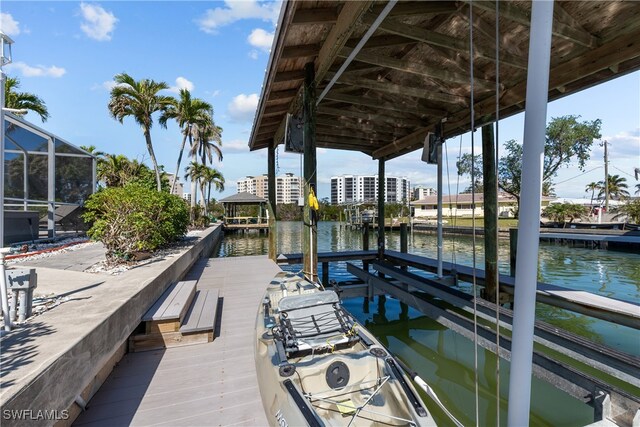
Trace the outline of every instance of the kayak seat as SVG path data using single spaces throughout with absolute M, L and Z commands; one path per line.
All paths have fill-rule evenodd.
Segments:
M 329 350 L 351 344 L 358 340 L 357 335 L 352 333 L 353 321 L 346 311 L 340 306 L 337 294 L 333 290 L 300 295 L 289 296 L 281 299 L 278 305 L 280 316 L 285 349 L 288 355 L 300 354 Z

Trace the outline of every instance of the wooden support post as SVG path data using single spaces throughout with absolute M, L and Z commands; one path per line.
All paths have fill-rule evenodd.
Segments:
M 498 273 L 498 201 L 496 165 L 494 133 L 493 123 L 482 126 L 483 185 L 484 201 L 484 226 L 485 262 L 485 281 L 484 298 L 494 303 L 497 301 Z
M 370 230 L 369 223 L 365 223 L 364 225 L 363 223 L 362 234 L 362 248 L 365 252 L 369 250 L 369 236 Z M 363 261 L 363 268 L 365 271 L 369 271 L 369 264 L 367 261 Z
M 272 140 L 268 148 L 268 199 L 267 209 L 269 218 L 268 222 L 269 228 L 269 258 L 275 261 L 277 257 L 277 234 L 276 201 L 276 188 L 275 165 L 275 154 L 276 146 L 273 140 Z
M 380 261 L 384 261 L 385 241 L 385 186 L 386 182 L 385 171 L 385 159 L 380 157 L 378 167 L 378 238 L 378 258 Z
M 516 271 L 517 248 L 518 234 L 518 228 L 509 228 L 510 248 L 510 276 L 515 277 Z
M 408 251 L 408 241 L 407 224 L 405 223 L 401 223 L 400 226 L 400 252 L 403 253 L 407 253 Z M 407 266 L 402 266 L 401 269 L 403 270 L 407 270 Z
M 323 262 L 322 265 L 322 284 L 325 286 L 327 286 L 329 282 L 329 263 L 327 262 Z
M 272 140 L 268 148 L 268 198 L 272 208 L 274 216 L 277 214 L 276 199 L 276 175 L 275 156 L 276 146 L 273 140 Z
M 303 271 L 307 279 L 315 283 L 318 279 L 317 268 L 317 227 L 315 223 L 314 214 L 312 214 L 309 202 L 309 195 L 312 187 L 314 192 L 317 192 L 316 179 L 317 181 L 316 164 L 316 107 L 315 76 L 314 62 L 310 62 L 305 65 L 305 78 L 303 96 L 303 112 L 304 118 L 303 141 L 303 163 L 304 183 L 304 205 L 303 220 L 305 224 L 303 234 Z

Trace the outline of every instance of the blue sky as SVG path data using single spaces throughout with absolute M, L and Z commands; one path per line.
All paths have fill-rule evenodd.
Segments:
M 223 162 L 217 166 L 227 178 L 227 189 L 220 197 L 236 192 L 235 182 L 241 177 L 266 173 L 266 151 L 249 152 L 247 146 L 254 114 L 261 88 L 280 3 L 255 1 L 197 2 L 139 1 L 135 2 L 15 1 L 2 0 L 2 29 L 14 39 L 13 64 L 5 68 L 8 75 L 21 78 L 21 90 L 36 93 L 46 101 L 51 117 L 44 125 L 33 113 L 26 118 L 76 145 L 94 145 L 104 152 L 121 154 L 149 162 L 141 131 L 130 118 L 121 124 L 109 117 L 107 106 L 113 75 L 125 71 L 137 79 L 148 78 L 166 82 L 175 92 L 182 87 L 190 89 L 193 95 L 209 102 L 214 106 L 216 123 L 223 128 Z M 637 72 L 549 104 L 548 118 L 576 113 L 586 120 L 603 119 L 602 136 L 610 143 L 610 173 L 626 177 L 630 186 L 634 188 L 633 167 L 640 167 L 640 73 Z M 330 176 L 350 173 L 377 174 L 377 162 L 360 153 L 319 149 L 318 156 L 319 197 L 328 197 Z M 589 173 L 583 174 L 574 166 L 558 174 L 556 190 L 560 197 L 584 197 L 586 183 L 604 179 L 602 148 L 594 144 L 592 159 L 587 166 Z M 388 162 L 386 173 L 410 177 L 412 184 L 435 186 L 435 167 L 421 162 L 419 151 Z M 181 138 L 177 126 L 170 124 L 166 130 L 156 125 L 151 132 L 158 162 L 173 172 Z M 450 186 L 454 193 L 458 181 L 454 163 L 460 152 L 470 152 L 470 135 L 464 135 L 460 150 L 460 138 L 447 141 Z M 524 118 L 521 114 L 500 122 L 500 143 L 510 139 L 522 140 Z M 280 146 L 278 157 L 279 173 L 300 173 L 300 156 L 283 152 Z M 479 134 L 476 139 L 476 151 L 481 151 Z M 467 186 L 467 181 L 460 180 L 460 190 Z

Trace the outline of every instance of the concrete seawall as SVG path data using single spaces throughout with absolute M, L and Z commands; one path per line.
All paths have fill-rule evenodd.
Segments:
M 173 256 L 132 269 L 118 276 L 100 275 L 38 268 L 39 282 L 50 280 L 78 283 L 71 300 L 36 318 L 28 324 L 17 328 L 2 338 L 2 363 L 0 403 L 3 426 L 24 425 L 25 420 L 31 425 L 70 424 L 78 415 L 84 402 L 90 399 L 126 350 L 127 339 L 138 325 L 143 314 L 171 283 L 182 278 L 198 258 L 209 255 L 222 235 L 221 226 L 214 226 L 203 232 L 195 244 Z

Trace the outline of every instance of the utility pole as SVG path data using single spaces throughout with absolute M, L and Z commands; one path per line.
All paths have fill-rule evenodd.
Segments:
M 608 151 L 607 147 L 608 143 L 605 139 L 604 144 L 604 164 L 605 178 L 604 182 L 605 190 L 605 212 L 608 213 L 609 211 L 609 188 L 608 181 L 609 177 L 608 170 Z

